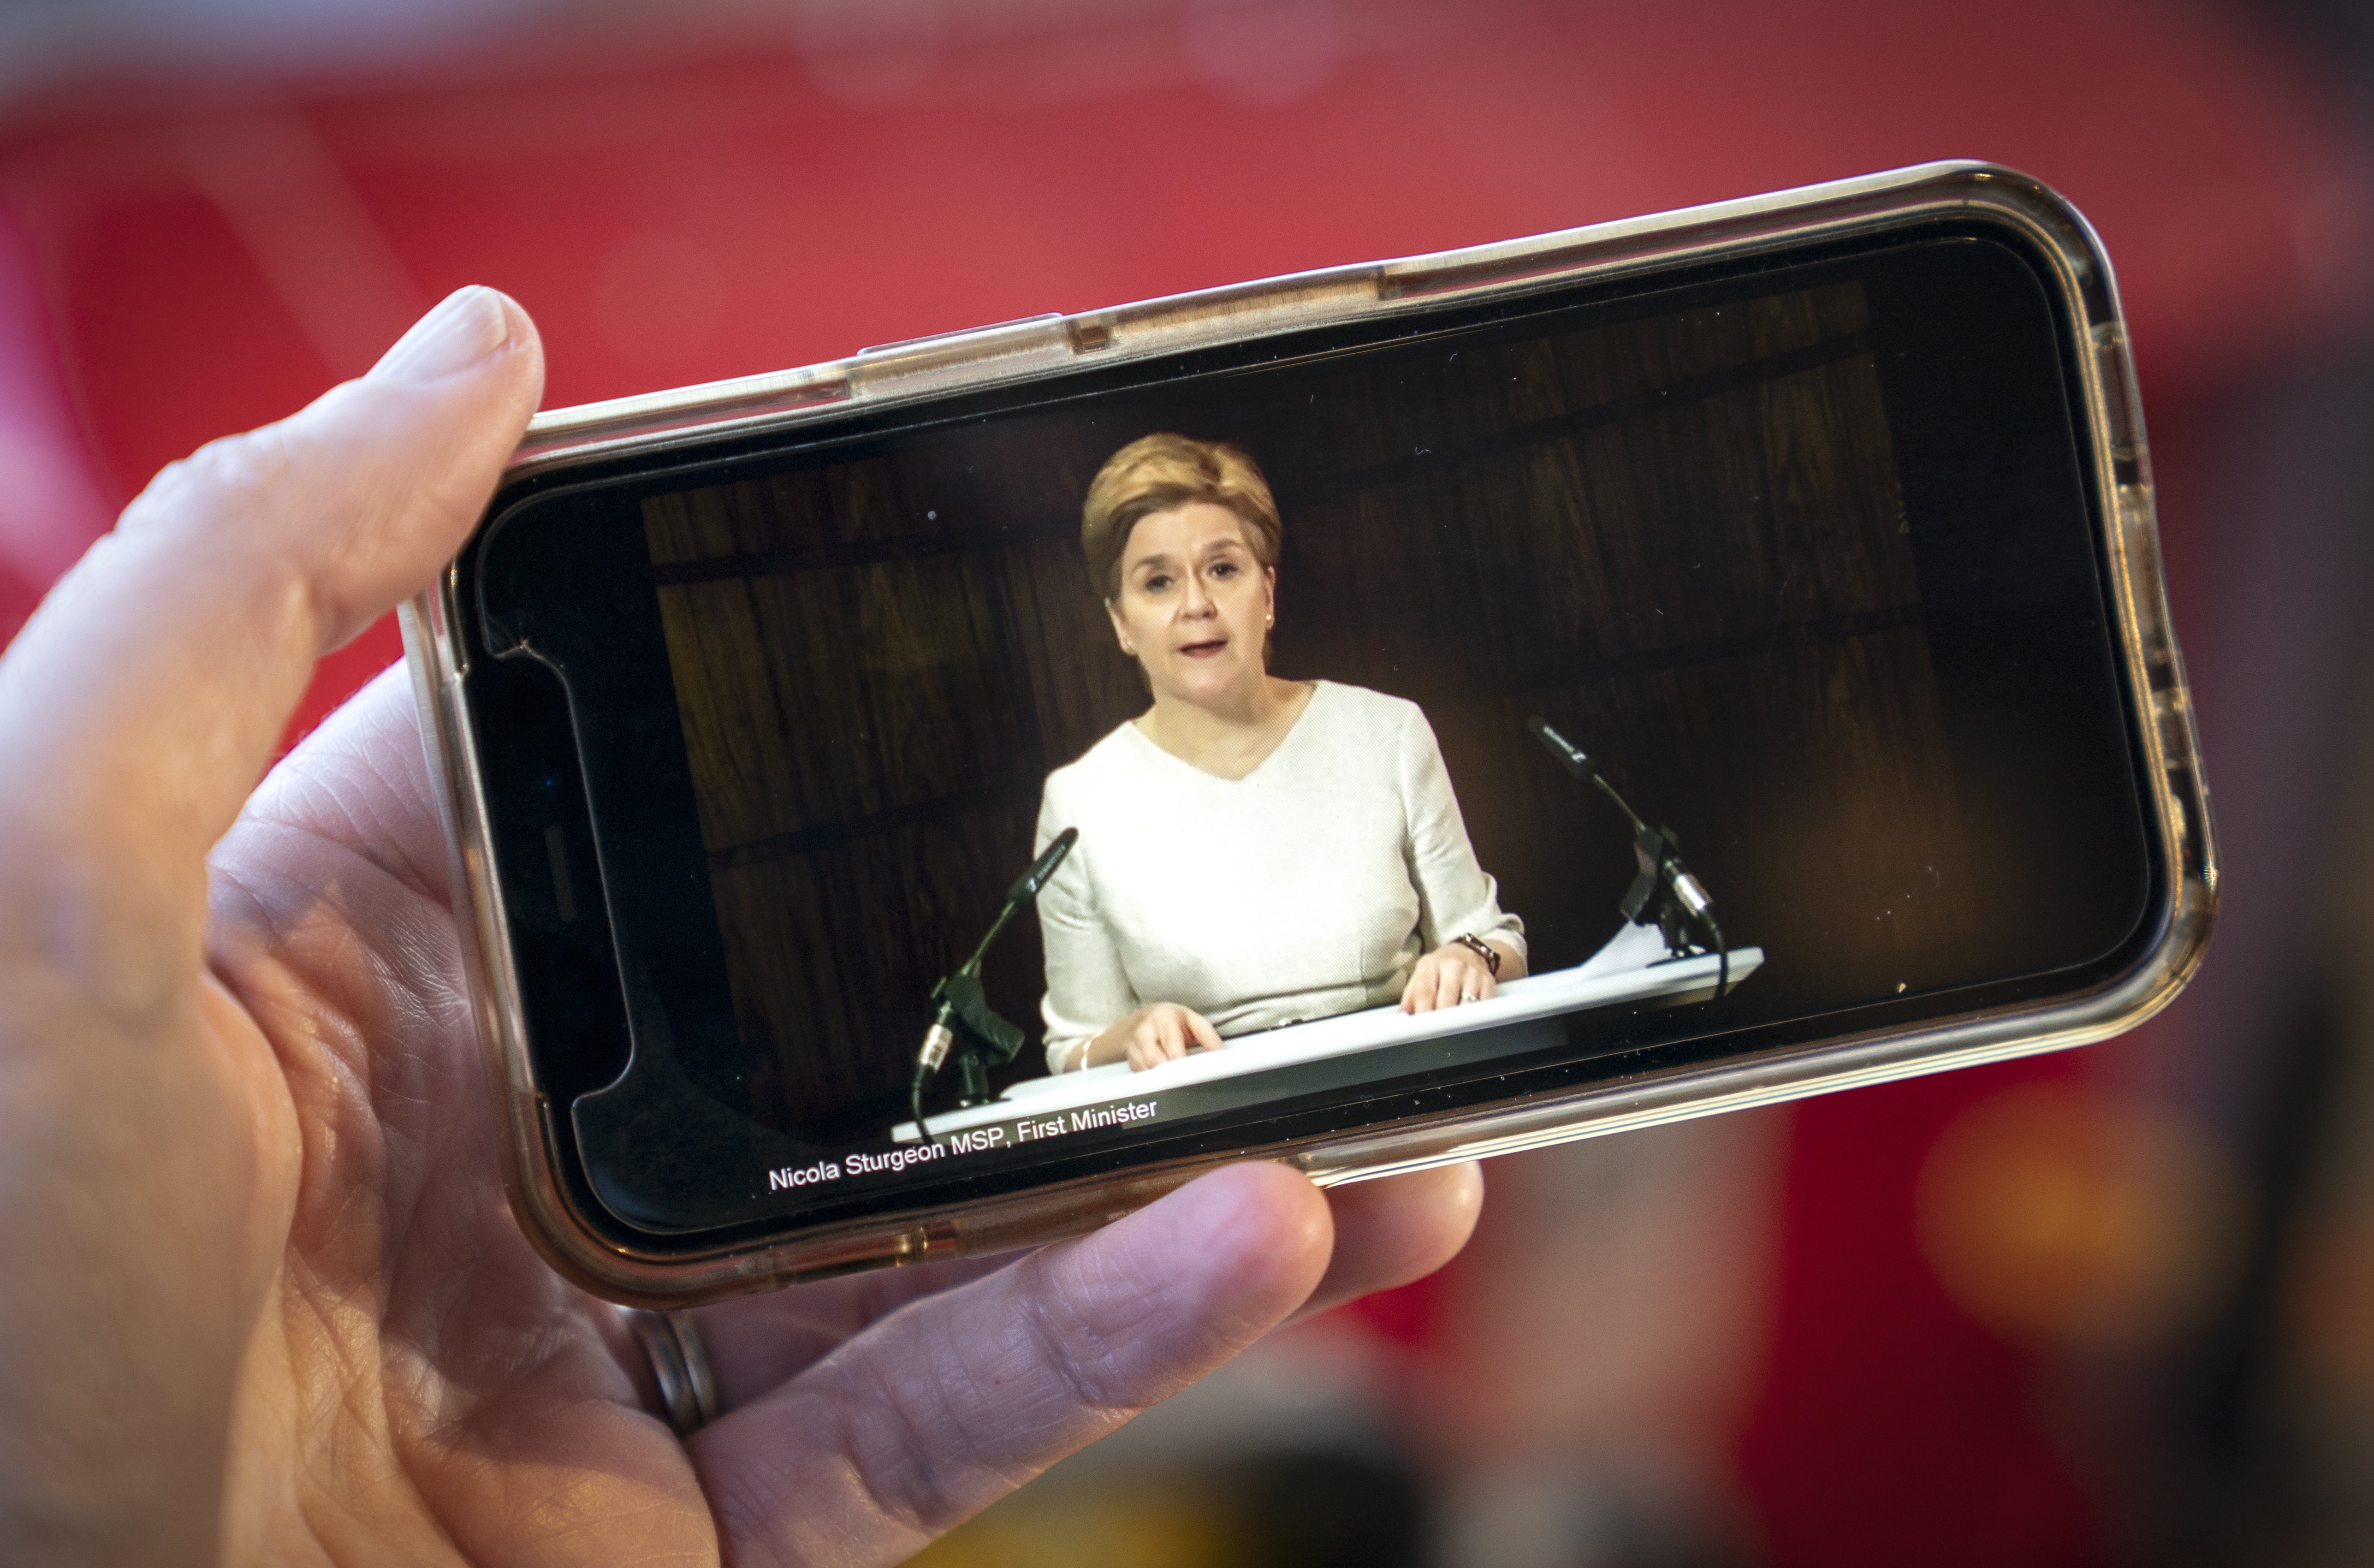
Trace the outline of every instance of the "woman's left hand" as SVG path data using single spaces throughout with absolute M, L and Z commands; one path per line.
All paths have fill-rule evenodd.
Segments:
M 1408 1013 L 1422 1013 L 1489 997 L 1497 994 L 1497 984 L 1491 969 L 1481 956 L 1464 943 L 1451 942 L 1420 957 L 1400 999 L 1401 1009 Z

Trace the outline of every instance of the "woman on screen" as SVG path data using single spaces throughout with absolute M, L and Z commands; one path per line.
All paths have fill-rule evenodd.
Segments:
M 1415 1013 L 1480 999 L 1526 970 L 1522 923 L 1498 907 L 1496 882 L 1478 867 L 1431 727 L 1415 703 L 1353 686 L 1283 679 L 1267 673 L 1282 525 L 1264 478 L 1247 454 L 1230 446 L 1157 433 L 1117 451 L 1092 481 L 1084 510 L 1083 550 L 1122 653 L 1139 662 L 1152 705 L 1047 779 L 1037 836 L 1041 849 L 1067 826 L 1080 829 L 1079 843 L 1038 901 L 1047 957 L 1046 1041 L 1051 1072 L 1124 1061 L 1140 1070 L 1254 1031 L 1393 1003 Z

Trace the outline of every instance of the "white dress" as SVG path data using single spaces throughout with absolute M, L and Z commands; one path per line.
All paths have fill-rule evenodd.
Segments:
M 1047 779 L 1036 836 L 1040 850 L 1067 826 L 1079 829 L 1079 842 L 1037 900 L 1046 951 L 1045 1037 L 1051 1070 L 1061 1070 L 1077 1045 L 1143 1005 L 1169 1001 L 1196 1010 L 1224 1037 L 1395 1002 L 1419 956 L 1463 933 L 1495 938 L 1523 953 L 1522 922 L 1498 909 L 1496 882 L 1478 867 L 1431 727 L 1415 703 L 1362 689 L 1321 681 L 1291 731 L 1243 780 L 1223 780 L 1166 752 L 1128 722 Z

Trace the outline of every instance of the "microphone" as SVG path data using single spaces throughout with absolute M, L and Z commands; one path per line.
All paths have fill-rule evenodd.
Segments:
M 1527 722 L 1527 728 L 1561 764 L 1581 782 L 1596 786 L 1626 817 L 1632 826 L 1637 841 L 1650 831 L 1588 755 L 1537 714 Z
M 1594 782 L 1598 776 L 1598 771 L 1588 756 L 1550 725 L 1545 719 L 1537 715 L 1527 721 L 1527 728 L 1578 780 L 1587 783 Z
M 1560 763 L 1580 781 L 1595 786 L 1624 814 L 1632 828 L 1638 875 L 1619 905 L 1628 921 L 1639 922 L 1644 914 L 1652 914 L 1665 938 L 1669 952 L 1678 957 L 1691 943 L 1686 928 L 1694 920 L 1711 937 L 1719 960 L 1717 1000 L 1728 990 L 1728 946 L 1711 909 L 1711 896 L 1679 858 L 1677 836 L 1669 830 L 1653 830 L 1633 810 L 1590 757 L 1537 714 L 1528 720 L 1526 727 Z
M 922 1108 L 923 1091 L 957 1045 L 959 1028 L 1003 1064 L 1018 1053 L 1022 1032 L 990 1009 L 979 975 L 986 952 L 1014 915 L 1035 900 L 1078 840 L 1076 827 L 1063 831 L 1013 885 L 998 915 L 965 963 L 935 986 L 931 998 L 937 1008 L 919 1049 L 910 1096 L 920 1139 L 929 1140 Z M 987 1100 L 986 1069 L 979 1048 L 967 1051 L 964 1060 L 967 1104 Z
M 1034 900 L 1069 853 L 1078 837 L 1077 828 L 1066 828 L 1051 843 L 1049 846 L 1013 886 L 1007 896 L 1009 910 L 1016 909 Z

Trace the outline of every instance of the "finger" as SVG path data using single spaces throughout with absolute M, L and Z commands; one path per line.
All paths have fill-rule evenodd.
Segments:
M 1442 1008 L 1455 1007 L 1462 1000 L 1468 975 L 1467 966 L 1453 960 L 1446 960 L 1440 964 L 1438 973 L 1437 1006 Z
M 1223 1049 L 1224 1044 L 1215 1027 L 1199 1013 L 1191 1009 L 1185 1011 L 1184 1016 L 1187 1027 L 1193 1037 L 1194 1043 L 1204 1049 L 1215 1051 Z
M 735 1409 L 820 1359 L 870 1324 L 911 1302 L 940 1293 L 1014 1264 L 1018 1254 L 867 1273 L 700 1308 L 699 1315 L 723 1409 Z M 1467 1163 L 1328 1188 L 1335 1241 L 1328 1269 L 1296 1319 L 1424 1277 L 1446 1264 L 1467 1242 L 1479 1217 L 1485 1183 L 1480 1164 Z
M 1158 1020 L 1150 1014 L 1134 1028 L 1131 1037 L 1131 1053 L 1133 1064 L 1136 1070 L 1146 1070 L 1160 1064 L 1165 1058 L 1161 1051 Z
M 1436 1007 L 1440 985 L 1440 961 L 1429 956 L 1420 961 L 1410 985 L 1414 995 L 1412 1011 L 1416 1013 L 1429 1012 Z
M 1046 1248 L 985 1279 L 898 1311 L 785 1386 L 699 1432 L 688 1443 L 732 1562 L 897 1562 L 1053 1463 L 1218 1366 L 1301 1305 L 1324 1275 L 1334 1232 L 1330 1206 L 1304 1179 L 1280 1166 L 1256 1163 L 1218 1171 L 1090 1237 Z
M 729 1412 L 757 1398 L 805 1369 L 875 1322 L 911 1302 L 952 1290 L 1014 1264 L 1021 1254 L 880 1270 L 791 1288 L 702 1308 L 698 1313 L 722 1408 Z
M 1470 1162 L 1330 1188 L 1328 1192 L 1335 1230 L 1335 1244 L 1327 1273 L 1296 1318 L 1308 1316 L 1365 1295 L 1421 1279 L 1447 1264 L 1468 1241 L 1479 1218 L 1485 1185 L 1480 1165 Z
M 1165 1010 L 1153 1020 L 1156 1033 L 1157 1061 L 1177 1060 L 1185 1054 L 1184 1039 L 1176 1012 Z
M 225 831 L 263 768 L 319 656 L 433 578 L 476 521 L 541 393 L 541 356 L 534 328 L 518 307 L 490 289 L 466 289 L 440 305 L 362 379 L 341 385 L 283 423 L 214 443 L 162 472 L 36 613 L 0 667 L 0 751 L 8 777 L 42 779 L 44 784 L 1 799 L 18 879 L 73 878 L 88 903 L 69 917 L 100 923 L 65 939 L 104 941 L 115 921 L 153 921 L 161 907 L 186 919 L 194 953 L 203 853 Z
M 447 849 L 437 816 L 409 674 L 400 662 L 379 673 L 306 737 L 251 795 L 238 824 L 217 844 L 209 861 L 243 874 L 252 861 L 289 853 L 282 831 L 292 828 L 312 841 L 335 843 L 341 852 L 352 852 L 441 909 L 449 902 Z M 312 854 L 298 857 L 305 875 L 324 878 L 334 873 Z M 215 908 L 218 934 L 227 914 L 223 887 L 217 886 Z

